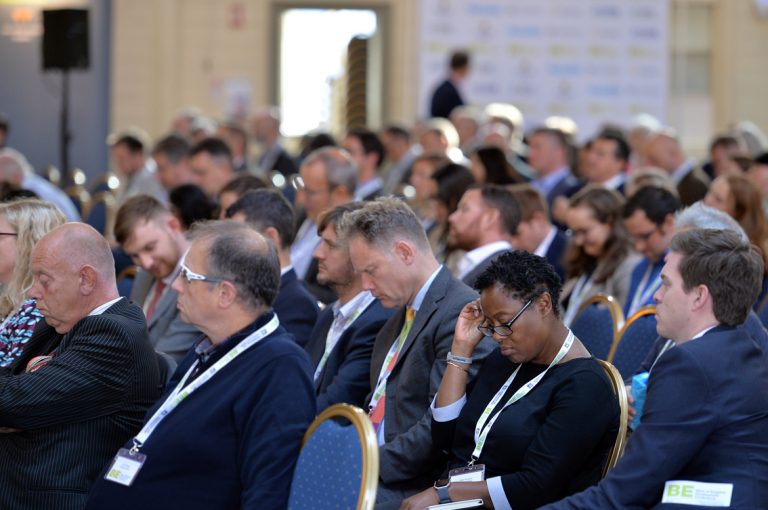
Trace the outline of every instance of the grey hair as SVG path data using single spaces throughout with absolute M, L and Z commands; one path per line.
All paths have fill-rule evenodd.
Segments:
M 749 242 L 747 235 L 739 223 L 726 213 L 705 205 L 703 202 L 698 202 L 678 212 L 675 218 L 675 226 L 678 231 L 694 229 L 703 229 L 726 230 L 732 231 L 739 235 L 742 241 Z
M 360 236 L 368 244 L 388 251 L 396 241 L 403 240 L 411 242 L 421 252 L 431 252 L 430 245 L 423 227 L 418 218 L 409 206 L 400 199 L 392 197 L 382 197 L 366 203 L 362 208 L 343 215 L 336 229 L 342 243 L 348 243 L 354 236 Z
M 207 272 L 212 276 L 231 282 L 237 290 L 240 301 L 245 307 L 253 310 L 272 305 L 280 285 L 280 265 L 277 251 L 273 243 L 244 223 L 236 222 L 232 220 L 210 221 L 196 223 L 190 234 L 193 241 L 198 240 L 204 243 L 208 256 Z
M 332 189 L 339 186 L 344 186 L 350 194 L 354 193 L 357 187 L 357 166 L 349 154 L 344 150 L 337 147 L 324 147 L 311 152 L 305 159 L 303 165 L 319 162 L 323 164 L 326 174 L 326 179 Z

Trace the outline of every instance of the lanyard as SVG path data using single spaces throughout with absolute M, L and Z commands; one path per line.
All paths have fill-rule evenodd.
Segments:
M 584 297 L 592 288 L 592 282 L 591 275 L 583 274 L 577 281 L 571 293 L 567 310 L 563 321 L 566 326 L 570 326 L 582 302 Z
M 474 434 L 475 446 L 470 463 L 471 466 L 479 459 L 487 437 L 492 427 L 497 419 L 506 408 L 526 396 L 541 380 L 545 376 L 549 369 L 560 361 L 567 354 L 571 347 L 575 338 L 570 329 L 562 346 L 548 367 L 542 372 L 522 386 L 515 392 L 498 412 L 489 420 L 491 414 L 513 382 L 523 363 L 518 366 L 504 384 L 494 396 L 481 415 L 476 425 Z
M 221 370 L 238 356 L 276 330 L 279 325 L 279 320 L 276 313 L 267 324 L 241 341 L 231 350 L 194 380 L 185 389 L 184 384 L 199 362 L 196 360 L 188 370 L 183 378 L 161 406 L 152 416 L 133 440 L 133 446 L 130 451 L 135 454 L 162 421 L 185 399 L 196 390 L 211 379 L 215 374 Z
M 335 320 L 328 332 L 326 339 L 326 343 L 324 352 L 318 364 L 313 377 L 313 381 L 317 381 L 323 370 L 333 348 L 343 333 L 361 314 L 362 310 L 358 309 L 347 319 L 342 321 L 341 325 L 334 328 Z
M 405 325 L 398 338 L 390 348 L 382 366 L 376 387 L 369 405 L 369 413 L 375 409 L 385 392 L 388 378 L 394 368 L 389 366 L 393 358 L 398 355 L 401 348 L 410 331 L 410 327 L 406 328 Z
M 660 278 L 657 278 L 649 284 L 650 277 L 653 272 L 653 265 L 649 265 L 643 277 L 639 282 L 628 310 L 627 317 L 631 316 L 648 301 L 658 288 L 661 282 Z

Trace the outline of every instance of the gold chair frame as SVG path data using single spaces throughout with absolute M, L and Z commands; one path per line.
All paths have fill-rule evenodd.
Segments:
M 574 319 L 580 315 L 587 307 L 597 303 L 607 307 L 611 315 L 613 326 L 613 340 L 609 353 L 610 358 L 610 352 L 619 337 L 619 333 L 622 329 L 625 323 L 625 319 L 622 307 L 615 297 L 605 294 L 600 293 L 590 297 L 581 304 Z
M 362 451 L 362 475 L 357 507 L 358 510 L 373 510 L 376 498 L 379 472 L 379 455 L 378 444 L 373 426 L 367 414 L 359 408 L 348 404 L 336 404 L 329 407 L 316 417 L 305 433 L 302 443 L 302 449 L 309 440 L 316 429 L 325 421 L 329 419 L 342 418 L 349 420 L 357 432 Z
M 597 359 L 597 360 L 605 371 L 611 383 L 612 388 L 619 402 L 620 412 L 620 421 L 616 439 L 612 448 L 611 448 L 603 470 L 603 478 L 607 475 L 608 471 L 614 467 L 623 455 L 627 438 L 628 416 L 628 401 L 625 386 L 620 373 L 612 364 L 606 361 Z
M 646 305 L 638 310 L 631 316 L 626 321 L 615 338 L 607 358 L 608 362 L 612 363 L 619 344 L 623 336 L 630 325 L 643 316 L 651 315 L 655 315 L 656 311 L 656 305 Z

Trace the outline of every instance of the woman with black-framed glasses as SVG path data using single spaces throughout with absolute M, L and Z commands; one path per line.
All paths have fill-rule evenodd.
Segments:
M 541 257 L 520 251 L 502 253 L 478 279 L 475 286 L 481 294 L 479 300 L 467 304 L 461 311 L 443 379 L 432 405 L 432 436 L 435 447 L 450 454 L 446 477 L 430 488 L 406 500 L 400 508 L 417 509 L 442 502 L 481 499 L 487 507 L 521 509 L 534 508 L 584 489 L 600 480 L 604 458 L 616 437 L 619 421 L 619 407 L 609 381 L 600 365 L 562 322 L 558 303 L 562 284 L 554 269 Z M 474 348 L 486 334 L 501 345 L 485 359 L 472 387 L 466 385 Z

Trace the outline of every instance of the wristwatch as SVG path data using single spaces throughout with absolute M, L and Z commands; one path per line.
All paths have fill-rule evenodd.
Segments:
M 452 500 L 449 494 L 449 490 L 451 483 L 449 479 L 441 479 L 434 482 L 434 487 L 437 492 L 440 504 L 452 502 Z

